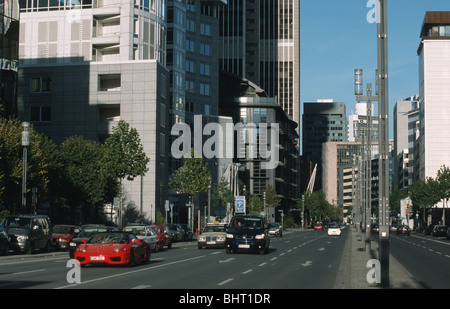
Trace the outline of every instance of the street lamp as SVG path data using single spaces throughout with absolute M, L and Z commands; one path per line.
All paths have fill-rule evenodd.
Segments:
M 22 125 L 23 129 L 22 134 L 23 158 L 23 166 L 22 187 L 22 211 L 25 211 L 26 207 L 26 194 L 27 186 L 26 188 L 27 176 L 27 148 L 30 144 L 30 137 L 29 139 L 30 134 L 29 129 L 30 131 L 30 124 L 27 122 L 23 122 Z

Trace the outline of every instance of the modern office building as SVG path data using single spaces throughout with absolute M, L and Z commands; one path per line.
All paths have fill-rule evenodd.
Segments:
M 450 118 L 450 87 L 448 86 L 450 78 L 450 11 L 444 12 L 426 12 L 420 34 L 421 40 L 417 53 L 419 57 L 419 82 L 420 128 L 419 157 L 417 158 L 419 167 L 419 179 L 425 179 L 428 177 L 436 177 L 437 172 L 442 165 L 450 166 L 450 145 L 449 141 L 450 131 L 450 126 L 447 125 Z
M 394 170 L 393 177 L 394 187 L 408 191 L 412 188 L 414 181 L 414 144 L 416 137 L 416 132 L 419 127 L 419 118 L 418 95 L 416 95 L 405 99 L 397 101 L 393 111 L 394 151 Z
M 236 137 L 232 136 L 230 140 L 234 140 L 235 148 L 234 162 L 242 167 L 239 171 L 239 177 L 244 183 L 249 194 L 254 194 L 263 198 L 263 192 L 269 184 L 273 186 L 281 200 L 281 206 L 276 210 L 283 210 L 286 215 L 290 209 L 296 208 L 298 195 L 299 145 L 299 139 L 296 122 L 291 119 L 277 102 L 277 98 L 268 97 L 264 90 L 252 82 L 224 71 L 220 76 L 220 104 L 221 114 L 232 118 L 234 124 L 241 124 L 245 127 L 236 133 Z M 276 123 L 278 130 L 268 132 Z M 276 216 L 278 221 L 280 213 L 276 212 Z M 268 126 L 262 129 L 262 124 Z M 262 150 L 267 151 L 265 155 Z
M 317 163 L 317 171 L 314 190 L 318 190 L 322 188 L 323 159 L 322 158 L 322 144 L 330 141 L 341 142 L 347 140 L 347 130 L 346 107 L 344 103 L 338 102 L 333 102 L 333 100 L 319 100 L 318 102 L 304 103 L 303 113 L 302 130 L 302 147 L 303 155 L 311 160 L 313 168 Z
M 362 131 L 363 126 L 362 125 L 366 126 L 367 120 L 368 119 L 367 114 L 367 103 L 356 103 L 354 111 L 349 115 L 348 122 L 348 141 L 352 142 L 357 141 L 361 141 L 362 139 L 363 129 Z M 371 137 L 372 141 L 378 141 L 378 120 L 375 116 L 375 106 L 376 105 L 372 104 L 372 112 L 371 116 L 372 118 Z
M 170 73 L 165 67 L 167 58 L 166 45 L 167 30 L 166 15 L 166 0 L 154 1 L 116 0 L 39 1 L 20 0 L 20 37 L 19 52 L 20 64 L 18 105 L 20 118 L 31 122 L 37 130 L 47 135 L 57 143 L 61 143 L 65 138 L 75 135 L 94 140 L 101 141 L 108 137 L 119 120 L 124 120 L 138 130 L 145 152 L 151 158 L 146 176 L 124 183 L 125 203 L 133 204 L 150 220 L 154 220 L 156 209 L 163 206 L 167 198 L 168 160 L 170 125 L 168 115 L 170 94 L 169 87 Z
M 220 24 L 220 48 L 219 52 L 220 64 L 220 69 L 235 74 L 253 82 L 264 90 L 269 97 L 275 97 L 286 113 L 298 124 L 300 123 L 300 2 L 296 0 L 266 0 L 262 1 L 246 0 L 229 0 L 228 5 L 219 10 Z
M 18 52 L 19 40 L 19 5 L 17 0 L 3 0 L 0 4 L 0 14 L 2 26 L 0 30 L 0 85 L 0 116 L 17 116 L 17 89 L 19 56 Z

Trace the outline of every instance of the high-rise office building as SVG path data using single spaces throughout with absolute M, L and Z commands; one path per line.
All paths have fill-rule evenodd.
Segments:
M 322 143 L 336 141 L 347 141 L 347 131 L 346 108 L 345 103 L 337 102 L 333 102 L 333 100 L 319 100 L 318 102 L 308 103 L 304 103 L 302 125 L 302 147 L 303 155 L 311 160 L 313 167 L 317 164 L 317 172 L 315 180 L 314 190 L 322 189 L 322 173 L 323 169 L 322 158 Z
M 0 16 L 2 26 L 0 30 L 0 105 L 0 116 L 10 116 L 17 115 L 17 88 L 18 68 L 19 22 L 19 5 L 17 0 L 5 0 L 0 2 Z
M 149 220 L 154 220 L 156 208 L 162 206 L 167 198 L 168 160 L 167 155 L 169 147 L 168 138 L 170 133 L 168 116 L 170 72 L 165 68 L 167 55 L 166 48 L 167 26 L 166 17 L 167 9 L 165 0 L 138 1 L 134 0 L 84 0 L 64 1 L 44 0 L 40 1 L 20 0 L 20 39 L 19 50 L 20 66 L 18 107 L 20 118 L 31 122 L 37 130 L 47 135 L 57 143 L 61 143 L 67 137 L 76 135 L 93 140 L 102 141 L 112 133 L 112 128 L 122 119 L 139 131 L 144 150 L 151 159 L 148 166 L 149 170 L 146 175 L 131 182 L 124 181 L 125 202 L 136 205 L 137 210 L 141 210 Z
M 436 174 L 442 165 L 450 166 L 450 145 L 449 141 L 450 131 L 450 126 L 446 125 L 450 116 L 450 87 L 447 86 L 450 79 L 450 53 L 448 52 L 450 48 L 450 11 L 445 12 L 426 12 L 420 35 L 421 41 L 418 49 L 419 63 L 419 85 L 420 125 L 419 159 L 419 179 L 426 179 L 426 177 L 436 177 Z
M 294 0 L 229 0 L 228 5 L 219 10 L 220 24 L 220 69 L 237 75 L 247 79 L 264 89 L 268 96 L 276 98 L 285 111 L 296 123 L 300 123 L 300 5 L 300 1 Z

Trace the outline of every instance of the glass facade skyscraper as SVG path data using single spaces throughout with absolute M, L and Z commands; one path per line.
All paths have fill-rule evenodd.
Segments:
M 19 3 L 15 0 L 0 0 L 0 54 L 1 67 L 0 72 L 0 79 L 1 83 L 0 92 L 0 115 L 17 115 L 17 89 L 18 67 L 19 21 Z

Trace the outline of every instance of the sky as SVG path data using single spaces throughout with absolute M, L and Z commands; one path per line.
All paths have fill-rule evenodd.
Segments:
M 375 71 L 377 67 L 377 28 L 376 23 L 371 24 L 367 20 L 367 16 L 372 7 L 367 7 L 369 0 L 300 0 L 301 42 L 301 110 L 304 102 L 315 102 L 319 99 L 332 99 L 336 102 L 345 102 L 348 116 L 355 109 L 356 99 L 354 93 L 354 69 L 364 69 L 364 94 L 366 94 L 365 86 L 368 82 L 375 86 Z M 420 43 L 420 32 L 426 11 L 450 11 L 450 0 L 387 0 L 388 20 L 388 50 L 389 94 L 390 139 L 393 139 L 393 130 L 392 113 L 396 102 L 419 93 L 418 77 L 419 71 L 417 51 Z M 377 114 L 377 102 L 375 102 L 375 114 Z

